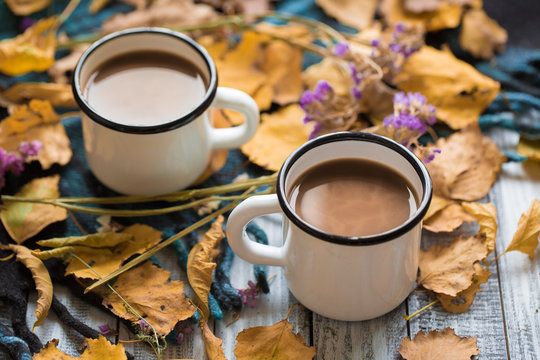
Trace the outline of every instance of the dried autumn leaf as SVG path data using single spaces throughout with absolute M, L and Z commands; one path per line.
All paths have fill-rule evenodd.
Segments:
M 450 53 L 446 51 L 441 51 L 429 46 L 425 46 L 409 57 L 405 63 L 401 72 L 395 77 L 395 84 L 401 90 L 409 92 L 419 92 L 427 97 L 428 102 L 437 108 L 437 117 L 454 129 L 460 129 L 477 122 L 479 116 L 484 110 L 496 97 L 500 88 L 500 84 L 479 72 L 472 66 L 456 58 Z
M 112 248 L 93 248 L 85 247 L 76 252 L 77 256 L 84 260 L 87 264 L 91 264 L 91 269 L 74 257 L 69 257 L 65 275 L 67 276 L 72 274 L 79 278 L 98 279 L 111 273 L 119 268 L 124 261 L 133 255 L 142 253 L 157 244 L 161 241 L 161 232 L 149 226 L 140 224 L 134 224 L 124 229 L 121 233 L 131 235 L 133 239 L 123 242 Z
M 478 355 L 479 351 L 477 345 L 477 337 L 460 337 L 456 335 L 453 329 L 448 327 L 441 332 L 434 330 L 426 334 L 421 330 L 416 334 L 413 341 L 408 336 L 404 338 L 398 351 L 405 360 L 422 360 L 441 359 L 464 360 L 469 360 L 474 355 Z
M 470 126 L 446 138 L 441 138 L 431 147 L 440 149 L 441 153 L 437 155 L 433 161 L 426 165 L 433 181 L 435 195 L 451 199 L 472 201 L 480 199 L 486 195 L 495 181 L 503 163 L 506 159 L 493 141 L 483 135 L 478 126 Z
M 530 160 L 540 162 L 540 140 L 532 140 L 522 137 L 521 136 L 519 142 L 517 146 L 517 150 L 520 155 L 526 156 Z
M 44 145 L 36 157 L 44 170 L 48 169 L 55 163 L 62 165 L 67 164 L 71 158 L 72 154 L 70 146 L 70 142 L 65 130 L 60 121 L 60 118 L 49 103 L 45 101 L 33 100 L 27 105 L 22 105 L 13 109 L 12 114 L 0 123 L 0 147 L 8 151 L 17 152 L 19 146 L 22 141 L 28 141 L 38 140 Z
M 490 254 L 495 248 L 495 242 L 497 231 L 497 225 L 496 220 L 497 214 L 495 206 L 491 203 L 484 203 L 464 202 L 460 205 L 468 212 L 475 217 L 480 227 L 479 233 L 484 233 L 486 237 L 485 243 Z
M 175 280 L 170 281 L 171 273 L 154 265 L 149 260 L 140 266 L 127 271 L 119 276 L 113 287 L 147 322 L 153 326 L 158 334 L 165 336 L 171 332 L 178 321 L 184 320 L 190 317 L 195 313 L 196 309 L 188 300 L 185 295 L 183 282 Z M 103 298 L 103 305 L 108 308 L 119 317 L 132 321 L 140 319 L 127 309 L 124 302 L 113 292 Z
M 36 307 L 34 313 L 37 319 L 32 328 L 42 325 L 48 313 L 48 311 L 52 303 L 53 293 L 53 285 L 47 269 L 41 260 L 32 255 L 31 250 L 21 245 L 16 245 L 10 244 L 1 246 L 1 248 L 13 251 L 16 255 L 16 260 L 22 263 L 30 270 L 38 293 L 38 297 Z
M 222 346 L 223 340 L 215 336 L 209 328 L 206 322 L 201 325 L 202 337 L 207 355 L 210 360 L 227 360 L 224 355 L 224 351 Z
M 7 75 L 14 76 L 21 75 L 33 71 L 46 71 L 54 62 L 54 56 L 56 44 L 56 29 L 57 19 L 54 17 L 39 20 L 22 34 L 17 37 L 0 41 L 0 71 Z
M 450 232 L 458 228 L 465 222 L 471 222 L 475 221 L 475 218 L 466 212 L 458 203 L 450 202 L 449 204 L 434 214 L 423 222 L 423 227 L 432 232 Z
M 437 213 L 448 206 L 451 202 L 451 201 L 445 198 L 435 195 L 433 195 L 432 198 L 430 205 L 427 212 L 423 219 L 425 221 L 429 219 Z
M 477 58 L 488 59 L 492 58 L 496 52 L 503 52 L 509 35 L 497 22 L 491 18 L 481 9 L 472 9 L 464 14 L 461 30 L 459 37 L 459 43 L 462 48 L 470 53 Z
M 43 229 L 53 223 L 67 219 L 67 212 L 65 209 L 51 205 L 35 203 L 13 202 L 5 201 L 4 208 L 1 212 L 0 217 L 5 229 L 16 243 L 20 244 L 31 237 L 37 234 Z M 47 177 L 41 178 L 33 180 L 25 185 L 15 196 L 25 198 L 55 198 L 59 197 L 58 185 L 60 178 L 59 174 Z
M 133 235 L 128 233 L 119 233 L 110 232 L 106 233 L 99 233 L 80 236 L 76 236 L 60 238 L 53 238 L 46 240 L 37 241 L 37 244 L 41 246 L 53 248 L 58 248 L 66 246 L 77 246 L 81 245 L 93 248 L 114 247 L 119 244 L 133 239 Z
M 511 242 L 505 252 L 514 251 L 520 251 L 528 255 L 533 260 L 535 251 L 538 245 L 538 238 L 540 234 L 540 200 L 534 198 L 528 210 L 520 216 L 516 232 Z
M 461 16 L 463 10 L 461 5 L 452 3 L 445 1 L 441 2 L 439 6 L 434 11 L 419 13 L 408 12 L 404 7 L 403 0 L 382 0 L 380 7 L 381 14 L 382 14 L 388 24 L 394 25 L 401 21 L 423 25 L 427 31 L 436 31 L 449 28 L 455 28 L 460 24 Z
M 34 99 L 37 100 L 48 101 L 55 107 L 78 108 L 74 99 L 72 90 L 70 84 L 63 84 L 39 82 L 35 83 L 29 82 L 19 82 L 0 93 L 0 104 L 7 106 L 19 105 L 27 103 Z
M 100 360 L 104 359 L 111 360 L 127 360 L 124 347 L 120 344 L 115 345 L 110 343 L 104 336 L 99 335 L 98 339 L 94 339 L 86 338 L 84 343 L 85 349 L 81 356 L 76 358 L 70 356 L 64 353 L 57 348 L 59 340 L 55 339 L 49 341 L 41 351 L 33 356 L 31 360 L 74 360 L 78 359 L 83 360 Z
M 52 82 L 60 84 L 70 84 L 71 75 L 79 59 L 84 52 L 91 44 L 78 44 L 72 48 L 70 54 L 59 59 L 48 69 L 48 74 Z
M 135 10 L 125 14 L 115 14 L 103 23 L 102 28 L 102 33 L 109 33 L 133 27 L 152 27 L 157 26 L 164 27 L 177 28 L 209 21 L 216 19 L 218 15 L 212 7 L 204 4 L 196 4 L 189 0 L 153 0 L 149 7 Z
M 347 96 L 350 92 L 350 88 L 352 85 L 352 81 L 348 72 L 333 59 L 331 57 L 327 57 L 320 62 L 309 67 L 303 72 L 302 77 L 306 87 L 310 89 L 314 88 L 318 81 L 325 80 L 333 87 L 335 93 L 339 96 Z
M 454 313 L 462 313 L 468 310 L 472 303 L 476 295 L 476 293 L 480 291 L 480 285 L 487 282 L 492 272 L 484 269 L 482 265 L 475 262 L 474 267 L 475 273 L 474 273 L 471 286 L 457 294 L 455 298 L 444 294 L 436 294 L 437 299 L 440 301 L 442 306 L 446 311 Z
M 53 1 L 51 0 L 5 0 L 5 2 L 10 9 L 15 15 L 24 16 L 29 15 L 45 8 Z
M 358 29 L 362 29 L 370 25 L 372 21 L 378 4 L 378 0 L 364 0 L 360 1 L 356 0 L 317 0 L 316 3 L 323 9 L 326 14 L 335 18 L 341 23 L 352 26 Z
M 439 245 L 435 245 L 426 250 L 420 251 L 418 284 L 428 289 L 440 294 L 445 294 L 454 297 L 460 292 L 466 289 L 471 285 L 474 272 L 473 264 L 477 261 L 483 260 L 487 256 L 488 251 L 483 241 L 483 236 L 475 236 L 467 237 L 461 236 L 456 238 L 449 246 Z
M 234 352 L 238 360 L 262 359 L 278 359 L 297 360 L 312 359 L 316 353 L 315 348 L 306 346 L 306 342 L 300 334 L 293 333 L 293 325 L 288 322 L 289 315 L 292 308 L 291 308 L 286 318 L 271 326 L 261 326 L 248 328 L 239 333 L 236 338 L 237 344 Z
M 189 283 L 194 292 L 199 310 L 201 313 L 201 318 L 200 323 L 206 323 L 210 315 L 208 304 L 208 298 L 213 279 L 212 275 L 217 264 L 213 261 L 219 253 L 218 247 L 221 241 L 225 236 L 222 226 L 224 220 L 223 216 L 219 216 L 212 225 L 210 229 L 205 233 L 203 237 L 192 249 L 189 254 L 187 264 L 187 274 Z

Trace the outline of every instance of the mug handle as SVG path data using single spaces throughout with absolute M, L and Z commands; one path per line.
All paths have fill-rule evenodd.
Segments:
M 246 93 L 237 89 L 222 87 L 218 87 L 217 92 L 212 107 L 229 109 L 237 111 L 241 113 L 245 116 L 245 122 L 241 125 L 229 128 L 218 129 L 211 126 L 209 133 L 209 140 L 211 148 L 218 149 L 229 149 L 236 148 L 250 140 L 254 135 L 259 123 L 259 110 L 257 105 L 253 99 Z
M 262 215 L 281 212 L 281 208 L 276 194 L 270 195 L 259 195 L 248 198 L 235 207 L 229 216 L 226 227 L 228 242 L 235 254 L 247 261 L 255 264 L 277 266 L 284 266 L 285 262 L 285 246 L 278 247 L 261 244 L 250 240 L 244 229 L 248 222 L 257 217 Z

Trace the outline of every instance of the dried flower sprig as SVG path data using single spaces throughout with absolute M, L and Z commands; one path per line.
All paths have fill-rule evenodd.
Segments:
M 5 185 L 5 177 L 7 173 L 11 172 L 16 175 L 19 176 L 24 169 L 24 163 L 37 156 L 42 147 L 42 143 L 38 141 L 34 141 L 28 142 L 24 141 L 19 145 L 18 154 L 14 152 L 9 152 L 1 148 L 0 149 L 0 189 Z
M 241 296 L 242 301 L 243 305 L 247 305 L 251 307 L 251 308 L 255 308 L 257 306 L 257 302 L 256 297 L 260 294 L 260 290 L 253 281 L 249 280 L 248 285 L 245 289 L 241 289 L 237 290 L 239 295 Z

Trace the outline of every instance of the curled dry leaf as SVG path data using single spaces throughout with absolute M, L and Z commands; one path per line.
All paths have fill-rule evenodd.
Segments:
M 241 150 L 251 161 L 260 166 L 275 171 L 279 170 L 284 161 L 294 150 L 307 141 L 309 134 L 311 130 L 311 126 L 303 124 L 304 113 L 296 103 L 283 108 L 272 114 L 263 114 L 261 117 L 262 121 L 254 137 L 247 143 L 241 146 Z
M 5 0 L 5 2 L 10 9 L 15 15 L 24 16 L 29 15 L 45 8 L 53 1 L 51 0 Z
M 214 270 L 217 265 L 214 260 L 219 253 L 218 247 L 221 241 L 225 236 L 222 226 L 224 220 L 223 216 L 219 216 L 208 231 L 204 235 L 202 239 L 193 247 L 189 254 L 187 264 L 187 274 L 189 283 L 194 292 L 199 310 L 201 313 L 200 326 L 206 323 L 210 315 L 208 304 L 208 298 L 213 279 L 212 275 Z
M 424 251 L 420 251 L 418 284 L 439 294 L 445 294 L 454 297 L 460 292 L 468 288 L 472 283 L 472 279 L 475 272 L 473 265 L 476 261 L 484 260 L 487 255 L 488 251 L 483 241 L 483 236 L 478 235 L 469 237 L 461 236 L 456 238 L 449 246 L 439 245 L 435 245 Z
M 316 0 L 317 4 L 323 9 L 326 14 L 335 18 L 340 22 L 344 24 L 349 25 L 358 29 L 362 29 L 370 25 L 372 21 L 378 4 L 378 0 L 364 0 L 360 1 L 356 0 Z
M 37 234 L 43 229 L 53 223 L 67 219 L 67 212 L 65 209 L 51 205 L 34 203 L 14 202 L 5 201 L 4 208 L 0 213 L 1 220 L 6 230 L 15 242 L 20 244 L 31 237 Z M 59 174 L 58 175 L 35 179 L 23 186 L 23 188 L 15 196 L 26 198 L 55 198 L 59 197 L 58 185 L 60 178 Z
M 184 283 L 176 280 L 170 281 L 171 273 L 154 265 L 149 260 L 141 265 L 125 272 L 119 276 L 113 287 L 139 315 L 155 328 L 156 332 L 164 337 L 171 332 L 178 321 L 184 320 L 192 316 L 197 311 L 185 296 Z M 103 305 L 109 308 L 113 313 L 122 318 L 135 322 L 140 319 L 125 307 L 125 303 L 114 293 L 109 293 L 103 300 Z
M 72 154 L 69 139 L 59 117 L 49 103 L 45 101 L 33 100 L 27 105 L 22 105 L 13 109 L 12 114 L 0 123 L 0 147 L 8 151 L 18 152 L 18 147 L 22 141 L 29 141 L 38 140 L 44 145 L 38 154 L 37 158 L 44 170 L 48 169 L 55 163 L 62 165 L 67 164 L 71 158 Z
M 103 23 L 102 28 L 102 33 L 109 33 L 134 27 L 153 27 L 158 26 L 163 27 L 178 28 L 186 26 L 195 25 L 202 22 L 207 22 L 216 19 L 218 16 L 213 8 L 204 4 L 196 4 L 190 0 L 153 0 L 149 7 L 135 10 L 125 14 L 115 14 Z
M 17 37 L 0 41 L 0 71 L 7 75 L 14 76 L 21 75 L 33 71 L 44 71 L 53 65 L 56 42 L 55 28 L 58 20 L 54 17 L 45 19 L 39 20 L 22 34 Z
M 201 329 L 202 333 L 202 337 L 207 355 L 210 360 L 227 360 L 224 355 L 224 351 L 222 346 L 223 340 L 215 336 L 209 328 L 207 323 L 204 322 Z
M 484 233 L 486 236 L 485 243 L 490 254 L 495 248 L 495 241 L 497 233 L 497 221 L 496 223 L 497 214 L 495 206 L 491 203 L 485 203 L 463 202 L 461 205 L 466 211 L 475 217 L 480 227 L 479 233 Z
M 38 297 L 36 307 L 34 313 L 37 319 L 32 328 L 42 325 L 47 315 L 52 302 L 53 294 L 53 285 L 47 269 L 41 260 L 32 255 L 31 250 L 21 245 L 17 245 L 9 244 L 9 245 L 0 246 L 4 249 L 13 251 L 16 255 L 16 260 L 22 263 L 30 270 L 38 293 Z
M 429 46 L 424 46 L 417 52 L 413 54 L 408 58 L 399 74 L 395 77 L 395 84 L 401 90 L 409 92 L 419 92 L 427 97 L 428 102 L 437 108 L 437 117 L 454 129 L 460 129 L 477 122 L 479 116 L 484 110 L 496 97 L 500 88 L 500 84 L 479 72 L 472 66 L 456 58 L 449 51 L 441 51 Z
M 482 134 L 479 128 L 476 124 L 453 134 L 447 138 L 441 138 L 430 148 L 439 148 L 442 152 L 437 155 L 433 161 L 426 165 L 433 181 L 435 195 L 450 199 L 473 201 L 480 199 L 486 195 L 495 181 L 503 163 L 506 159 L 492 140 Z
M 85 246 L 93 248 L 114 247 L 119 244 L 133 239 L 133 235 L 128 233 L 116 233 L 110 232 L 108 233 L 99 233 L 80 236 L 76 236 L 60 238 L 54 238 L 46 240 L 37 241 L 37 244 L 41 246 L 53 248 L 58 248 L 66 246 Z
M 69 84 L 63 84 L 39 82 L 35 83 L 29 82 L 20 82 L 10 87 L 6 90 L 0 93 L 0 104 L 7 107 L 10 106 L 25 104 L 33 100 L 49 101 L 55 107 L 77 108 L 77 105 L 74 99 L 71 87 Z
M 470 53 L 477 58 L 488 59 L 492 58 L 496 52 L 500 52 L 504 51 L 508 36 L 507 32 L 494 20 L 489 17 L 482 9 L 473 9 L 466 12 L 464 16 L 460 34 L 459 35 L 459 43 L 462 48 Z
M 475 272 L 473 276 L 472 283 L 468 288 L 460 292 L 454 297 L 443 294 L 436 294 L 437 299 L 440 301 L 442 306 L 446 311 L 456 313 L 462 313 L 468 310 L 472 303 L 476 295 L 476 293 L 480 291 L 480 285 L 487 282 L 492 272 L 484 269 L 480 263 L 474 263 L 474 270 Z
M 423 226 L 426 229 L 432 232 L 450 232 L 458 228 L 465 222 L 472 222 L 476 219 L 468 213 L 456 202 L 449 201 L 449 203 L 424 221 Z
M 460 23 L 462 12 L 463 10 L 461 5 L 448 2 L 449 1 L 442 1 L 438 7 L 433 11 L 418 13 L 419 14 L 406 11 L 403 0 L 382 0 L 380 7 L 381 13 L 388 24 L 393 25 L 401 21 L 423 25 L 427 31 L 436 31 L 444 29 L 457 27 Z
M 70 54 L 62 58 L 57 60 L 48 70 L 48 74 L 52 82 L 60 84 L 69 84 L 70 82 L 72 73 L 79 59 L 84 52 L 91 44 L 79 44 L 72 48 Z
M 68 263 L 65 274 L 66 276 L 72 274 L 79 278 L 98 279 L 111 273 L 119 268 L 126 259 L 136 254 L 140 254 L 159 243 L 161 240 L 161 232 L 147 225 L 139 224 L 134 224 L 124 229 L 120 234 L 129 234 L 129 240 L 123 242 L 113 247 L 103 248 L 79 247 L 76 252 L 77 256 L 84 260 L 87 264 L 91 264 L 91 269 L 74 257 L 67 258 Z
M 540 200 L 534 198 L 528 210 L 520 216 L 516 232 L 511 242 L 505 252 L 514 251 L 520 251 L 528 255 L 533 260 L 535 251 L 538 246 L 538 238 L 540 234 Z
M 517 150 L 520 155 L 526 156 L 530 160 L 540 162 L 540 140 L 533 140 L 525 138 L 522 135 L 517 146 Z
M 43 349 L 32 357 L 33 360 L 50 360 L 54 359 L 61 360 L 72 360 L 76 359 L 87 360 L 100 360 L 104 359 L 111 360 L 127 360 L 124 348 L 122 344 L 115 345 L 110 343 L 104 336 L 100 335 L 97 339 L 86 338 L 84 345 L 85 349 L 80 357 L 75 358 L 68 355 L 58 349 L 59 340 L 55 339 L 48 342 Z
M 288 318 L 291 308 L 286 318 L 271 326 L 258 326 L 245 329 L 236 336 L 237 344 L 234 352 L 238 360 L 263 359 L 277 359 L 300 360 L 311 359 L 315 356 L 316 352 L 314 347 L 306 346 L 306 342 L 302 336 L 293 332 L 293 325 L 288 322 Z
M 479 351 L 477 345 L 477 337 L 460 337 L 456 335 L 453 329 L 448 327 L 441 331 L 434 330 L 426 334 L 421 330 L 416 334 L 413 341 L 408 336 L 404 338 L 398 351 L 405 360 L 422 360 L 441 359 L 464 360 L 469 360 L 474 355 L 478 355 Z

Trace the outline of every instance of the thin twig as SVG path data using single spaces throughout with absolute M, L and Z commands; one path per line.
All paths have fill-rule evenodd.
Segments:
M 418 310 L 412 314 L 407 316 L 408 315 L 404 315 L 403 318 L 406 321 L 408 321 L 417 315 L 431 307 L 439 302 L 438 298 L 437 300 L 436 300 L 422 308 Z

